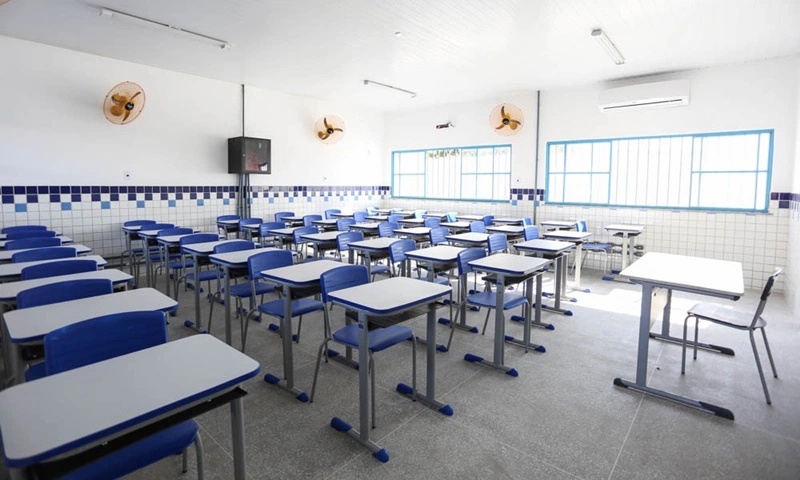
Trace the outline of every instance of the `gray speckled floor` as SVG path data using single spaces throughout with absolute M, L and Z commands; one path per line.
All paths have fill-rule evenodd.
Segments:
M 781 293 L 774 294 L 767 308 L 768 332 L 780 378 L 767 377 L 774 404 L 765 403 L 746 333 L 710 326 L 701 327 L 701 339 L 734 348 L 738 355 L 730 357 L 701 352 L 697 361 L 688 360 L 686 375 L 680 375 L 680 346 L 650 341 L 650 385 L 730 408 L 737 418 L 732 422 L 611 385 L 614 377 L 634 378 L 640 288 L 629 284 L 600 281 L 598 272 L 584 271 L 583 281 L 592 293 L 574 293 L 579 302 L 570 304 L 574 317 L 545 313 L 545 320 L 557 325 L 554 331 L 534 329 L 533 341 L 546 345 L 547 353 L 526 353 L 514 346 L 506 347 L 506 362 L 521 373 L 517 379 L 462 360 L 466 352 L 492 356 L 491 324 L 486 336 L 457 331 L 451 352 L 437 355 L 437 397 L 453 406 L 455 415 L 447 418 L 393 392 L 399 381 L 410 383 L 410 343 L 376 354 L 378 377 L 378 426 L 372 437 L 389 451 L 392 460 L 383 465 L 350 438 L 330 428 L 329 421 L 335 415 L 357 424 L 357 377 L 354 371 L 335 363 L 322 365 L 316 402 L 302 405 L 287 393 L 260 380 L 265 372 L 282 372 L 280 339 L 262 324 L 252 323 L 247 353 L 261 363 L 263 374 L 245 384 L 246 443 L 248 476 L 253 479 L 458 478 L 635 479 L 686 478 L 755 479 L 800 479 L 800 322 L 787 311 Z M 198 418 L 206 448 L 206 479 L 232 479 L 229 411 L 224 407 Z M 295 349 L 295 376 L 300 387 L 310 391 L 317 347 L 322 338 L 321 313 L 305 317 L 301 340 Z M 195 478 L 193 452 L 190 473 L 180 475 L 180 457 L 171 458 L 129 476 L 138 479 Z M 181 324 L 193 315 L 192 291 L 180 294 L 181 310 L 169 327 L 172 339 L 194 334 Z M 684 312 L 699 298 L 676 293 L 673 303 L 673 333 L 680 333 Z M 757 292 L 749 292 L 736 306 L 752 312 L 757 300 Z M 216 308 L 213 334 L 222 338 L 224 330 L 222 308 Z M 424 388 L 425 350 L 418 351 L 420 388 Z M 425 335 L 424 319 L 409 322 L 418 334 Z M 469 322 L 482 327 L 483 313 L 470 313 Z M 508 333 L 521 337 L 521 325 L 507 324 Z M 343 323 L 340 309 L 334 309 L 335 326 Z M 447 338 L 448 327 L 438 326 L 439 339 Z M 235 345 L 239 345 L 237 321 L 234 330 Z M 209 306 L 204 302 L 201 310 L 206 318 Z

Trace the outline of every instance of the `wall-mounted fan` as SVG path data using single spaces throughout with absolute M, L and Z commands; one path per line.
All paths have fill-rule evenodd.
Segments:
M 110 90 L 105 99 L 103 106 L 103 110 L 106 117 L 110 122 L 119 125 L 127 124 L 133 122 L 139 115 L 143 109 L 145 104 L 145 95 L 142 87 L 135 83 L 131 82 L 124 82 L 117 85 Z
M 490 126 L 496 132 L 501 135 L 508 136 L 515 135 L 522 129 L 524 121 L 524 117 L 521 109 L 513 104 L 505 103 L 496 106 L 491 112 L 489 120 Z
M 315 130 L 317 138 L 322 142 L 328 144 L 336 143 L 344 137 L 345 131 L 345 123 L 340 117 L 333 115 L 328 115 L 318 120 L 315 124 Z

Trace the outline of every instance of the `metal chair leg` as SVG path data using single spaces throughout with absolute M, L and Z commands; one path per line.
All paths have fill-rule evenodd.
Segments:
M 750 340 L 754 355 L 758 371 L 762 385 L 766 400 L 767 404 L 771 404 L 771 399 L 768 390 L 761 363 L 755 342 L 753 333 L 753 329 L 749 331 Z
M 331 338 L 326 338 L 320 345 L 318 352 L 315 369 L 314 376 L 312 384 L 312 388 L 309 400 L 310 403 L 313 403 L 315 394 L 322 354 L 327 345 Z
M 695 332 L 694 337 L 693 356 L 693 360 L 697 359 L 698 344 L 699 338 L 699 323 L 700 319 L 699 317 L 695 317 Z
M 372 423 L 371 425 L 372 429 L 376 429 L 376 400 L 375 396 L 376 390 L 376 377 L 374 365 L 374 357 L 370 352 L 369 357 L 369 366 L 368 373 L 370 377 L 371 385 L 371 411 Z
M 691 316 L 687 316 L 684 321 L 683 331 L 682 346 L 682 355 L 681 370 L 681 374 L 685 374 L 686 353 L 687 339 L 687 334 L 688 320 Z
M 188 469 L 188 457 L 187 453 L 188 449 L 184 449 L 181 455 L 182 455 L 182 472 L 183 474 L 187 473 Z
M 770 363 L 772 370 L 774 378 L 779 378 L 776 370 L 768 341 L 766 336 L 765 329 L 761 327 L 761 331 Z
M 484 335 L 487 327 L 490 314 L 492 309 L 487 308 L 487 312 L 483 328 L 481 334 Z
M 204 480 L 204 450 L 200 432 L 198 432 L 195 439 L 196 458 L 197 472 L 197 476 L 198 480 Z

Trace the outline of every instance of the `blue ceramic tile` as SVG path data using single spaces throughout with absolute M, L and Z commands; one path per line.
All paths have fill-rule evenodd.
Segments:
M 791 193 L 787 192 L 781 192 L 779 195 L 779 200 L 790 200 Z
M 779 198 L 779 192 L 771 192 L 770 195 L 770 200 L 778 200 Z
M 152 200 L 153 198 L 153 194 L 151 193 L 145 193 L 145 200 Z
M 74 193 L 70 195 L 70 200 L 73 202 L 80 202 L 81 200 L 81 195 L 79 194 L 74 194 Z
M 12 195 L 4 195 L 6 194 L 2 195 L 2 203 L 5 204 L 13 204 L 14 202 L 14 196 Z
M 98 186 L 90 186 L 90 191 L 89 193 L 95 194 L 99 194 L 100 192 L 100 187 Z
M 129 201 L 135 201 L 137 198 L 135 193 L 128 193 L 128 195 L 127 197 Z
M 176 207 L 176 200 L 169 200 L 168 203 L 168 207 Z
M 223 205 L 229 205 L 230 203 L 230 199 L 225 198 L 224 200 L 223 198 Z
M 15 211 L 16 213 L 20 213 L 27 212 L 27 204 L 15 204 Z
M 289 197 L 289 203 L 294 203 L 295 199 L 294 197 Z
M 203 195 L 203 199 L 210 199 L 210 192 L 204 192 Z
M 2 195 L 13 195 L 13 191 L 14 191 L 13 187 L 9 186 L 3 186 L 1 190 Z
M 62 202 L 61 205 L 61 210 L 64 211 L 71 211 L 72 209 L 72 204 L 69 202 Z
M 101 195 L 98 193 L 92 193 L 91 196 L 91 200 L 92 202 L 96 202 L 101 201 Z
M 24 195 L 25 193 L 25 187 L 19 186 L 15 186 L 14 189 L 14 194 L 17 195 Z
M 202 199 L 197 199 L 197 205 L 199 206 L 203 206 L 204 204 L 204 200 Z
M 102 201 L 101 204 L 101 209 L 107 210 L 111 208 L 110 202 L 108 201 Z
M 119 194 L 117 193 L 111 193 L 110 196 L 110 200 L 113 201 L 119 201 Z
M 90 186 L 81 186 L 80 189 L 80 193 L 85 194 L 92 194 Z
M 50 194 L 49 197 L 49 201 L 52 203 L 59 203 L 60 201 L 60 194 Z
M 270 204 L 274 204 L 275 199 L 274 197 L 270 197 L 268 201 Z
M 26 203 L 38 203 L 38 195 L 34 194 L 30 194 L 25 197 L 27 197 L 26 201 L 28 202 Z
M 176 193 L 175 195 L 177 200 L 178 198 L 179 200 L 183 199 L 183 193 Z
M 788 200 L 780 200 L 779 203 L 779 209 L 786 209 L 790 208 L 790 201 Z
M 145 201 L 142 200 L 138 200 L 136 203 L 137 208 L 145 208 Z
M 517 206 L 517 202 L 519 201 L 516 200 L 511 200 L 511 205 L 513 206 Z
M 160 199 L 163 200 L 168 200 L 169 198 L 169 194 L 167 193 L 161 193 L 160 195 Z
M 110 193 L 111 189 L 111 187 L 109 186 L 101 186 L 100 189 L 101 193 Z

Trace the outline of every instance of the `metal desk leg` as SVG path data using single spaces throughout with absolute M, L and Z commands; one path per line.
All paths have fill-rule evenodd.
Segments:
M 171 296 L 170 292 L 171 290 L 170 280 L 169 261 L 169 245 L 164 245 L 165 251 L 163 259 L 163 264 L 165 284 L 165 291 L 167 296 Z
M 193 288 L 194 292 L 195 321 L 187 320 L 184 322 L 184 326 L 191 328 L 201 333 L 208 333 L 202 330 L 201 324 L 200 303 L 200 288 L 201 288 L 199 279 L 200 275 L 199 255 L 195 253 L 191 253 L 193 262 L 194 282 Z
M 543 308 L 550 312 L 558 313 L 569 316 L 573 316 L 573 311 L 561 308 L 561 303 L 562 299 L 575 301 L 577 299 L 561 296 L 564 289 L 566 274 L 566 255 L 560 255 L 554 259 L 555 271 L 554 278 L 555 292 L 552 294 L 543 294 L 546 296 L 553 296 L 554 303 L 552 307 L 547 305 L 542 305 Z
M 534 277 L 527 279 L 524 287 L 527 303 L 524 307 L 524 318 L 516 316 L 512 317 L 512 320 L 516 318 L 524 322 L 524 327 L 523 340 L 521 341 L 512 336 L 506 335 L 505 342 L 511 344 L 524 347 L 526 352 L 530 349 L 544 353 L 546 350 L 543 345 L 534 344 L 530 342 L 531 325 L 539 326 L 544 328 L 548 325 L 554 329 L 554 326 L 541 322 L 541 309 L 542 273 L 535 275 L 536 283 L 536 303 L 533 302 L 533 285 Z M 535 320 L 531 321 L 531 312 L 530 305 L 534 305 L 535 311 Z
M 291 305 L 291 288 L 285 284 L 283 287 L 283 301 L 284 313 L 281 319 L 280 333 L 282 338 L 283 356 L 283 365 L 285 384 L 281 384 L 281 379 L 274 375 L 267 373 L 264 377 L 265 382 L 282 387 L 292 393 L 296 399 L 302 402 L 308 402 L 309 398 L 307 394 L 294 386 L 293 363 L 292 329 L 291 320 L 292 316 Z M 364 361 L 360 365 L 368 365 L 368 362 Z M 360 369 L 365 371 L 368 369 Z
M 663 311 L 662 322 L 662 328 L 661 333 L 650 333 L 648 337 L 658 340 L 664 341 L 675 344 L 682 344 L 683 340 L 682 338 L 671 336 L 670 331 L 670 319 L 672 290 L 667 290 L 667 300 Z M 724 355 L 735 356 L 735 351 L 728 347 L 713 344 L 697 342 L 697 348 L 712 352 L 719 353 Z M 695 343 L 694 341 L 687 340 L 687 346 L 694 347 Z
M 230 271 L 229 266 L 225 265 L 223 267 L 223 271 L 225 275 L 224 297 L 225 309 L 225 328 L 226 342 L 228 345 L 232 345 L 232 337 L 231 314 L 230 303 L 231 305 L 230 290 Z
M 628 265 L 629 242 L 630 238 L 627 232 L 622 232 L 622 236 L 623 240 L 622 245 L 622 261 L 621 270 L 624 270 Z
M 476 326 L 472 326 L 467 323 L 466 316 L 466 289 L 462 289 L 462 282 L 466 287 L 466 279 L 463 283 L 459 277 L 459 293 L 456 301 L 459 308 L 456 312 L 455 318 L 453 318 L 452 304 L 451 306 L 449 319 L 441 318 L 437 321 L 444 325 L 451 325 L 455 328 L 467 331 L 476 334 L 480 331 Z M 433 272 L 434 265 L 432 262 L 429 267 L 428 280 L 432 282 L 434 281 Z M 447 344 L 444 351 L 449 350 L 452 339 L 452 334 L 451 334 Z
M 243 397 L 239 397 L 230 402 L 233 455 L 234 465 L 234 480 L 246 480 L 245 450 L 244 427 Z
M 146 272 L 146 287 L 152 287 L 151 266 L 152 265 L 150 248 L 149 241 L 143 237 Z
M 638 348 L 636 378 L 635 383 L 618 377 L 613 380 L 614 385 L 627 388 L 677 403 L 728 419 L 733 420 L 734 416 L 730 410 L 714 405 L 680 396 L 675 394 L 647 386 L 647 378 L 649 343 L 649 334 L 653 286 L 649 284 L 642 284 L 642 296 L 638 342 Z
M 482 357 L 472 354 L 466 354 L 464 359 L 469 362 L 482 364 L 504 372 L 513 377 L 517 377 L 519 372 L 515 369 L 504 365 L 505 329 L 505 320 L 503 307 L 504 303 L 505 280 L 504 275 L 497 273 L 496 294 L 495 323 L 494 342 L 493 361 L 486 360 Z

